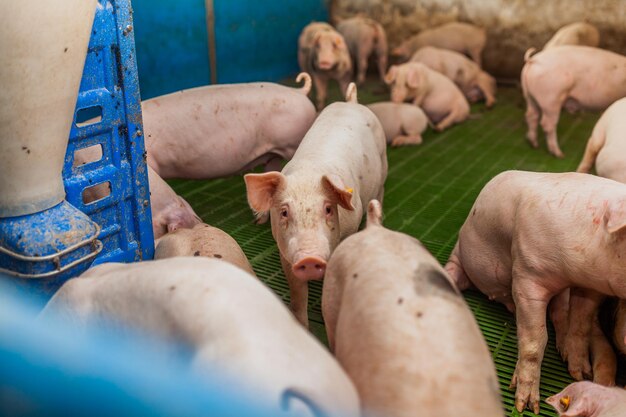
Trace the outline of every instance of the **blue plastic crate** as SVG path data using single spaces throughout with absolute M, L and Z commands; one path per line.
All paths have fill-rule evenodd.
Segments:
M 138 82 L 131 5 L 130 0 L 99 0 L 96 12 L 67 152 L 63 174 L 68 201 L 91 217 L 102 228 L 99 236 L 104 248 L 93 264 L 108 262 L 129 262 L 153 258 L 154 248 L 145 148 L 142 133 L 141 105 Z M 83 165 L 74 166 L 74 151 L 92 146 L 102 146 L 102 159 Z M 109 182 L 111 195 L 89 204 L 84 204 L 82 194 L 86 188 Z M 85 125 L 84 121 L 99 117 L 101 121 Z

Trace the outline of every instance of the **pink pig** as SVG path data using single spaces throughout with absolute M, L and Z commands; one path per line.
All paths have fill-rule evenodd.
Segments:
M 421 135 L 428 126 L 428 119 L 420 107 L 405 103 L 379 102 L 367 105 L 368 108 L 377 116 L 383 127 L 387 141 L 392 147 L 407 145 L 416 145 L 421 144 L 423 140 Z
M 277 243 L 284 272 L 290 288 L 292 311 L 303 325 L 308 326 L 307 308 L 308 304 L 308 281 L 322 279 L 330 255 L 341 239 L 357 231 L 363 215 L 363 209 L 369 200 L 383 198 L 383 188 L 387 173 L 386 142 L 382 126 L 374 114 L 364 106 L 357 103 L 355 86 L 351 83 L 347 94 L 348 102 L 333 103 L 322 111 L 305 137 L 293 158 L 280 172 L 270 172 L 263 174 L 247 174 L 244 178 L 246 183 L 248 202 L 255 212 L 270 212 L 272 233 Z
M 594 26 L 585 22 L 575 22 L 561 27 L 549 41 L 544 45 L 544 49 L 565 45 L 580 45 L 594 47 L 598 47 L 600 37 L 598 29 Z
M 557 135 L 557 126 L 562 107 L 571 112 L 578 110 L 602 110 L 626 95 L 626 57 L 612 52 L 593 47 L 564 45 L 542 51 L 531 57 L 533 47 L 525 53 L 525 63 L 521 75 L 521 82 L 524 95 L 527 104 L 526 117 L 528 128 L 527 138 L 533 147 L 538 147 L 537 128 L 539 121 L 546 136 L 549 152 L 560 159 L 564 156 L 558 144 Z
M 357 77 L 356 80 L 359 85 L 365 82 L 368 65 L 368 60 L 371 55 L 375 53 L 378 66 L 378 70 L 381 80 L 384 78 L 387 69 L 388 51 L 386 32 L 382 26 L 377 22 L 369 18 L 361 16 L 357 16 L 342 21 L 337 25 L 337 29 L 344 37 L 356 68 Z
M 436 124 L 434 129 L 441 131 L 455 123 L 463 122 L 469 115 L 470 109 L 469 104 L 459 89 L 450 79 L 420 63 L 413 62 L 390 67 L 384 81 L 391 86 L 391 100 L 395 103 L 400 103 L 409 100 L 423 109 L 432 123 Z
M 479 27 L 471 24 L 460 22 L 452 22 L 434 28 L 426 29 L 406 40 L 391 51 L 391 56 L 396 56 L 405 61 L 409 59 L 419 48 L 426 46 L 432 46 L 440 48 L 452 50 L 469 56 L 481 68 L 481 56 L 487 40 L 485 29 Z
M 626 252 L 626 186 L 614 181 L 585 174 L 569 173 L 560 174 L 510 171 L 498 175 L 483 188 L 459 234 L 459 239 L 445 268 L 462 289 L 472 284 L 492 299 L 501 302 L 516 313 L 519 350 L 519 357 L 512 383 L 516 388 L 516 407 L 520 412 L 528 405 L 536 414 L 539 410 L 539 391 L 541 364 L 547 340 L 545 317 L 548 304 L 553 297 L 569 287 L 589 289 L 602 294 L 626 298 L 626 258 L 620 254 Z
M 474 102 L 484 97 L 488 108 L 495 104 L 496 80 L 490 75 L 481 69 L 480 66 L 463 55 L 454 51 L 428 46 L 419 49 L 411 58 L 410 62 L 420 62 L 432 69 L 443 74 L 454 82 L 462 91 L 468 100 Z
M 345 92 L 352 77 L 352 63 L 347 45 L 342 35 L 329 24 L 321 22 L 312 22 L 302 30 L 298 42 L 298 62 L 301 69 L 312 75 L 315 86 L 317 109 L 320 110 L 325 106 L 328 80 L 333 79 L 338 80 L 340 91 Z
M 300 74 L 296 80 L 305 80 L 305 86 L 299 89 L 271 83 L 254 83 L 205 86 L 161 96 L 142 102 L 142 114 L 144 125 L 144 136 L 149 164 L 162 178 L 209 179 L 238 174 L 263 164 L 267 170 L 277 169 L 283 159 L 290 159 L 316 116 L 315 108 L 307 96 L 311 88 L 311 80 L 309 74 Z

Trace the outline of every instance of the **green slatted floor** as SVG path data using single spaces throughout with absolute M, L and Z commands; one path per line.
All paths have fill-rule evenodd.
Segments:
M 582 155 L 586 141 L 598 116 L 594 114 L 562 115 L 558 130 L 560 143 L 566 158 L 560 161 L 548 155 L 543 142 L 540 150 L 532 150 L 525 141 L 524 100 L 517 88 L 501 88 L 498 94 L 498 104 L 491 110 L 486 110 L 482 104 L 472 106 L 473 118 L 442 133 L 426 132 L 423 146 L 388 149 L 389 170 L 384 203 L 384 222 L 387 227 L 415 236 L 423 242 L 441 263 L 445 262 L 457 238 L 457 233 L 479 192 L 486 182 L 499 172 L 510 169 L 541 171 L 569 171 L 575 169 Z M 271 235 L 269 224 L 257 226 L 247 205 L 243 179 L 239 176 L 222 180 L 204 181 L 171 181 L 177 192 L 187 199 L 204 221 L 226 231 L 238 241 L 258 274 L 283 300 L 288 301 L 288 288 L 281 269 L 277 249 Z M 467 292 L 465 296 L 485 336 L 497 367 L 507 416 L 514 416 L 514 394 L 508 387 L 517 359 L 516 330 L 513 318 L 503 306 L 490 302 L 478 292 Z M 572 381 L 554 346 L 554 336 L 551 332 L 542 370 L 541 394 L 543 398 L 559 391 Z M 311 286 L 309 312 L 312 330 L 321 340 L 326 341 L 321 313 L 321 282 L 313 282 Z M 386 100 L 385 86 L 370 79 L 359 91 L 359 100 L 363 103 Z M 556 416 L 544 402 L 541 416 Z M 337 89 L 329 91 L 330 101 L 339 97 Z M 534 415 L 528 411 L 523 415 Z

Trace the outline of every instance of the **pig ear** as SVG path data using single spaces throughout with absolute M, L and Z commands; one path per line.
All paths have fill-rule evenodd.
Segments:
M 345 46 L 345 43 L 342 37 L 340 36 L 335 36 L 334 40 L 334 44 L 337 48 L 341 48 L 341 47 Z
M 407 76 L 407 85 L 412 88 L 416 88 L 420 86 L 422 76 L 420 68 L 412 68 L 408 71 Z
M 243 177 L 246 184 L 248 202 L 251 208 L 256 212 L 267 212 L 273 205 L 276 192 L 284 189 L 286 182 L 284 175 L 276 171 L 273 171 L 261 174 L 248 174 Z
M 626 228 L 626 209 L 619 207 L 620 208 L 609 207 L 604 215 L 606 222 L 607 231 L 611 234 L 619 232 Z
M 389 85 L 390 84 L 396 79 L 397 75 L 398 68 L 395 65 L 390 67 L 387 73 L 384 78 L 385 83 Z
M 340 205 L 343 208 L 347 210 L 353 211 L 354 207 L 351 202 L 353 192 L 352 188 L 346 187 L 342 179 L 336 175 L 332 174 L 322 176 L 322 185 L 324 189 L 329 195 L 333 201 Z

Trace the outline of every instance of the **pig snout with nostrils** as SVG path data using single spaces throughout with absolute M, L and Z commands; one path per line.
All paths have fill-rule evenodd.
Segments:
M 162 178 L 209 179 L 239 174 L 262 164 L 267 171 L 278 169 L 282 160 L 291 158 L 316 116 L 315 108 L 307 96 L 311 88 L 311 77 L 307 74 L 300 74 L 297 79 L 306 82 L 302 88 L 292 88 L 272 83 L 256 83 L 213 85 L 184 90 L 147 100 L 142 102 L 142 115 L 144 126 L 144 138 L 148 157 L 147 162 Z
M 391 66 L 385 78 L 385 82 L 391 86 L 391 101 L 395 103 L 401 103 L 407 100 L 412 101 L 414 105 L 420 106 L 435 126 L 435 130 L 441 131 L 454 124 L 465 120 L 469 115 L 470 109 L 469 104 L 460 90 L 452 80 L 421 63 L 412 62 L 396 66 Z
M 320 110 L 325 106 L 328 80 L 332 79 L 337 80 L 341 91 L 345 92 L 352 77 L 352 63 L 349 51 L 343 36 L 330 25 L 322 22 L 312 22 L 302 30 L 298 40 L 298 62 L 301 69 L 312 76 L 316 91 L 316 101 L 317 109 Z
M 247 188 L 248 203 L 255 212 L 270 212 L 272 232 L 279 248 L 282 266 L 290 287 L 292 310 L 302 324 L 308 325 L 307 310 L 308 289 L 306 281 L 320 279 L 324 276 L 326 264 L 332 252 L 342 238 L 356 231 L 361 221 L 364 204 L 372 198 L 383 198 L 383 186 L 387 174 L 386 141 L 382 127 L 374 114 L 356 101 L 356 87 L 352 83 L 347 94 L 348 102 L 331 104 L 320 114 L 302 142 L 293 158 L 281 172 L 271 172 L 263 174 L 249 174 L 244 177 Z
M 552 298 L 567 288 L 587 289 L 601 294 L 626 298 L 626 259 L 623 255 L 626 251 L 626 185 L 614 181 L 585 174 L 569 173 L 560 174 L 508 171 L 495 177 L 483 188 L 460 231 L 458 241 L 445 268 L 462 289 L 472 284 L 492 299 L 503 303 L 516 315 L 519 350 L 518 361 L 512 383 L 516 389 L 516 407 L 521 412 L 528 404 L 537 414 L 539 409 L 539 390 L 541 365 L 547 340 L 545 317 L 547 306 Z
M 345 239 L 331 256 L 323 286 L 322 309 L 330 346 L 339 362 L 354 382 L 361 399 L 364 417 L 449 417 L 468 416 L 503 417 L 498 381 L 490 353 L 473 316 L 460 293 L 438 262 L 419 241 L 410 236 L 384 228 L 381 223 L 382 211 L 378 201 L 371 201 L 368 206 L 366 229 Z
M 626 416 L 626 390 L 619 388 L 610 388 L 584 381 L 571 384 L 559 393 L 546 399 L 546 402 L 552 406 L 558 413 L 559 417 L 621 417 Z

